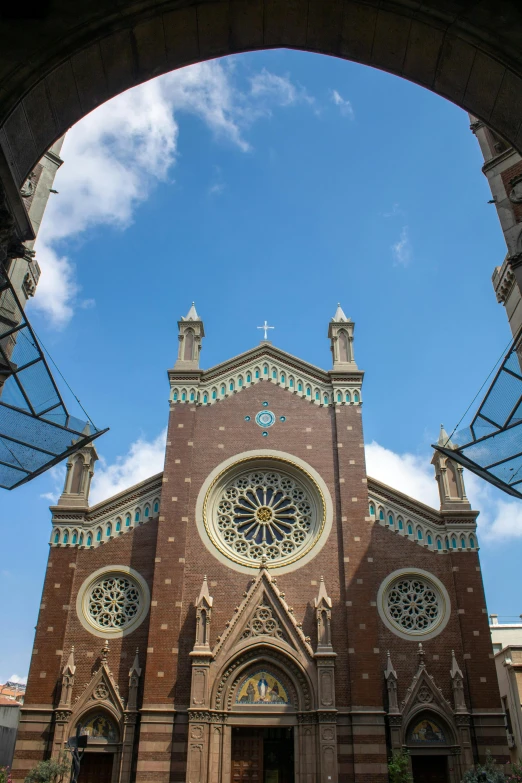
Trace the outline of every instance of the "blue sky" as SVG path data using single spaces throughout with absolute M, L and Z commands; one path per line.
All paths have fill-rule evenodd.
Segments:
M 175 362 L 178 320 L 195 300 L 206 329 L 201 365 L 209 367 L 255 345 L 261 336 L 256 327 L 266 319 L 276 327 L 271 336 L 275 345 L 321 367 L 330 367 L 327 327 L 338 301 L 356 324 L 354 356 L 365 373 L 364 421 L 369 473 L 431 504 L 438 503 L 429 450 L 442 421 L 451 432 L 509 341 L 507 319 L 490 286 L 492 270 L 505 256 L 505 246 L 485 178 L 479 149 L 465 112 L 421 88 L 379 71 L 324 56 L 273 50 L 215 61 L 160 77 L 100 107 L 69 132 L 62 153 L 64 159 L 36 248 L 43 278 L 28 312 L 37 332 L 98 427 L 112 428 L 97 444 L 101 459 L 92 490 L 97 501 L 161 469 L 168 389 L 166 371 Z M 17 490 L 3 493 L 1 593 L 17 597 L 0 605 L 0 623 L 10 634 L 0 654 L 0 679 L 26 675 L 45 567 L 50 526 L 48 506 L 62 483 L 59 468 Z M 521 552 L 522 506 L 470 476 L 466 481 L 474 506 L 481 509 L 481 552 L 489 609 L 503 617 L 518 616 L 518 575 Z

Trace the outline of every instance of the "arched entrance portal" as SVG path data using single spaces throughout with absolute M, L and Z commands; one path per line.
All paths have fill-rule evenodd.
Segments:
M 87 735 L 88 741 L 81 763 L 78 783 L 116 783 L 119 779 L 119 769 L 121 756 L 120 733 L 118 726 L 112 715 L 104 710 L 95 709 L 83 716 L 78 722 L 82 727 L 82 733 Z
M 461 749 L 455 742 L 454 732 L 447 723 L 438 713 L 431 710 L 421 710 L 415 714 L 408 724 L 405 741 L 410 758 L 414 783 L 457 783 L 461 779 L 459 759 L 456 751 Z
M 189 714 L 189 744 L 187 780 L 214 783 L 257 781 L 284 783 L 311 783 L 321 777 L 322 763 L 318 750 L 318 731 L 319 717 L 315 709 L 315 685 L 295 660 L 276 649 L 261 646 L 245 650 L 233 661 L 228 663 L 214 680 L 210 711 L 193 710 Z
M 332 648 L 330 631 L 331 603 L 322 581 L 315 608 L 320 643 L 315 655 L 308 638 L 297 624 L 269 572 L 262 565 L 259 573 L 246 592 L 223 636 L 218 638 L 216 646 L 210 650 L 207 630 L 213 603 L 205 578 L 196 607 L 196 640 L 193 648 L 187 755 L 186 783 L 224 783 L 255 780 L 259 783 L 314 783 L 319 780 L 337 783 L 337 711 L 335 702 L 334 653 Z

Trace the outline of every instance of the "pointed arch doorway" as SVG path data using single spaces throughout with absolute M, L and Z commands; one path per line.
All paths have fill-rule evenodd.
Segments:
M 420 710 L 412 719 L 409 724 L 406 735 L 406 746 L 411 759 L 411 765 L 414 783 L 457 783 L 461 778 L 456 762 L 455 754 L 459 749 L 455 742 L 454 732 L 447 722 L 437 712 L 430 710 Z

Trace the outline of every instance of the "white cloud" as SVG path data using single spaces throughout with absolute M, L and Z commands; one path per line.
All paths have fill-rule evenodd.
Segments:
M 272 106 L 288 106 L 301 101 L 313 102 L 302 88 L 294 86 L 288 77 L 276 76 L 265 69 L 252 77 L 248 86 L 241 91 L 234 80 L 234 68 L 225 62 L 212 61 L 177 70 L 127 91 L 94 110 L 68 132 L 62 150 L 65 162 L 56 176 L 56 189 L 60 192 L 49 201 L 36 244 L 37 255 L 42 271 L 36 295 L 30 305 L 44 314 L 52 326 L 64 328 L 77 308 L 94 306 L 92 297 L 81 301 L 73 261 L 60 243 L 77 237 L 96 226 L 109 225 L 121 230 L 129 225 L 139 204 L 147 199 L 152 188 L 160 181 L 166 180 L 176 159 L 179 132 L 178 113 L 187 112 L 199 117 L 216 137 L 227 140 L 244 153 L 251 149 L 243 134 L 255 119 L 269 114 Z
M 40 497 L 49 501 L 51 505 L 55 505 L 57 502 L 63 490 L 66 472 L 65 462 L 64 462 L 55 466 L 49 470 L 47 475 L 50 477 L 53 483 L 53 490 L 41 494 Z
M 408 453 L 400 454 L 387 449 L 374 441 L 365 448 L 367 471 L 369 475 L 386 484 L 427 504 L 439 508 L 439 497 L 433 469 L 426 457 Z
M 154 440 L 150 441 L 139 438 L 131 444 L 127 453 L 123 456 L 118 457 L 113 464 L 108 465 L 102 457 L 96 466 L 90 493 L 89 504 L 93 505 L 124 490 L 137 483 L 163 470 L 166 439 L 166 428 Z
M 270 72 L 264 68 L 261 72 L 254 75 L 251 79 L 251 95 L 256 98 L 268 99 L 270 102 L 280 106 L 289 106 L 298 103 L 303 103 L 313 104 L 314 100 L 302 86 L 293 84 L 288 76 L 281 76 Z
M 399 454 L 388 449 L 373 441 L 366 448 L 367 471 L 369 475 L 435 508 L 439 508 L 439 496 L 430 454 L 418 455 L 407 453 Z M 507 496 L 470 472 L 465 470 L 465 482 L 467 495 L 473 509 L 479 510 L 478 527 L 481 542 L 489 544 L 501 544 L 512 538 L 522 538 L 522 504 L 516 500 L 509 500 Z
M 27 683 L 27 677 L 22 677 L 16 674 L 12 674 L 8 679 L 8 681 L 15 683 L 26 685 Z
M 341 114 L 351 119 L 355 118 L 353 108 L 351 103 L 348 99 L 344 99 L 336 89 L 332 89 L 330 95 L 333 102 L 339 109 Z
M 399 265 L 404 267 L 408 266 L 412 259 L 412 249 L 409 235 L 408 226 L 403 226 L 400 237 L 398 241 L 392 245 L 392 251 L 395 261 L 395 265 Z

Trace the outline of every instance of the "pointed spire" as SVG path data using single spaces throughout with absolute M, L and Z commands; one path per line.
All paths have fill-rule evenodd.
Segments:
M 455 678 L 455 676 L 459 676 L 463 679 L 463 675 L 462 672 L 459 667 L 456 659 L 454 650 L 451 651 L 452 657 L 452 662 L 451 667 L 450 674 L 452 678 Z
M 332 654 L 331 631 L 331 616 L 332 600 L 327 594 L 323 576 L 321 576 L 318 595 L 314 601 L 317 627 L 317 633 L 318 643 L 316 655 Z
M 390 677 L 397 679 L 397 675 L 392 663 L 391 658 L 390 652 L 388 650 L 387 653 L 387 665 L 384 673 L 387 680 Z
M 320 579 L 319 593 L 316 599 L 315 597 L 315 605 L 316 609 L 323 601 L 328 607 L 332 608 L 332 602 L 331 598 L 327 594 L 323 575 Z
M 139 648 L 136 648 L 135 658 L 131 667 L 129 671 L 129 677 L 137 676 L 138 678 L 141 674 L 141 668 L 139 664 Z
M 449 449 L 453 449 L 454 447 L 445 429 L 443 423 L 440 426 L 440 431 L 438 441 L 438 445 Z
M 74 676 L 76 668 L 74 658 L 74 646 L 72 646 L 68 659 L 65 666 L 63 670 L 63 675 L 70 674 L 68 675 Z
M 397 674 L 391 661 L 390 651 L 387 651 L 387 665 L 384 672 L 388 694 L 388 710 L 390 714 L 397 714 L 399 711 L 398 705 L 397 682 Z
M 425 654 L 422 643 L 419 643 L 417 653 L 419 660 L 419 666 L 421 667 L 425 667 L 425 663 L 424 658 Z
M 178 354 L 174 369 L 183 371 L 199 369 L 199 361 L 202 344 L 202 339 L 205 335 L 203 322 L 197 312 L 193 302 L 186 316 L 181 318 L 178 322 Z
M 199 596 L 196 603 L 199 607 L 205 600 L 209 607 L 212 607 L 213 603 L 213 599 L 209 594 L 207 577 L 205 574 Z
M 186 317 L 181 319 L 183 321 L 199 321 L 201 320 L 198 314 L 197 313 L 194 302 L 192 302 L 192 304 L 188 312 Z
M 345 323 L 350 322 L 350 319 L 346 317 L 346 316 L 340 304 L 338 302 L 336 311 L 334 317 L 332 318 L 332 322 L 336 323 L 340 323 L 345 322 Z
M 328 332 L 328 336 L 330 340 L 333 362 L 333 369 L 348 370 L 352 371 L 358 369 L 354 359 L 353 348 L 353 344 L 354 324 L 352 320 L 347 318 L 339 302 L 334 316 L 329 323 Z

